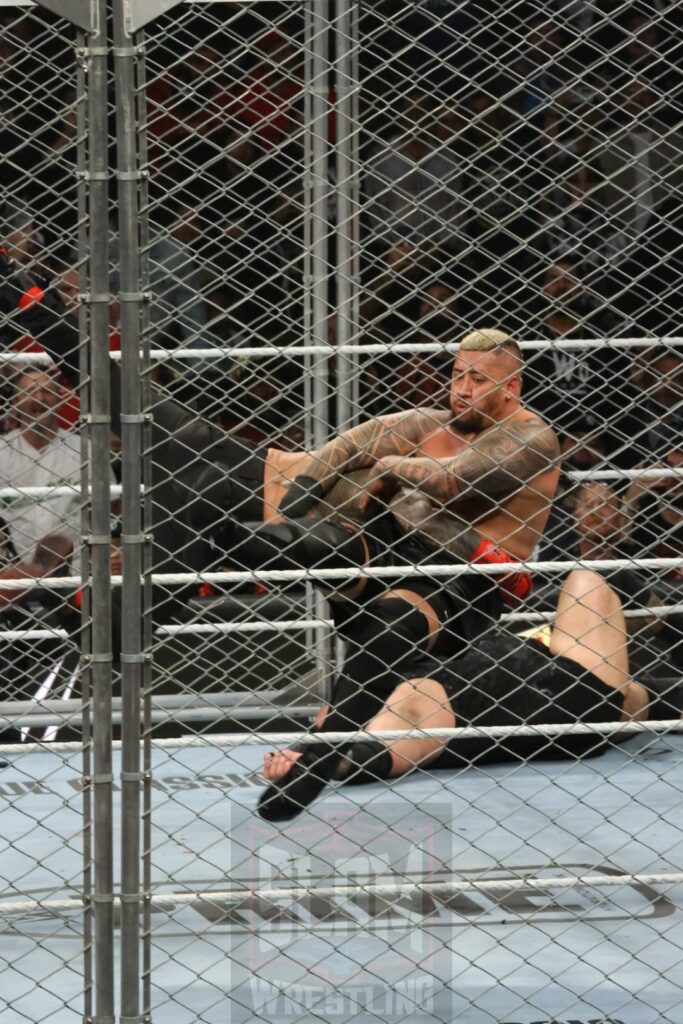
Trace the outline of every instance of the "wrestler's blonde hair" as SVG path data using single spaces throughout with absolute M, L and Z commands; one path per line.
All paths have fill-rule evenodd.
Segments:
M 523 358 L 521 350 L 518 344 L 512 337 L 501 330 L 494 328 L 481 328 L 466 334 L 459 343 L 459 349 L 463 351 L 486 352 L 504 352 L 512 356 L 519 367 L 519 373 L 521 377 Z

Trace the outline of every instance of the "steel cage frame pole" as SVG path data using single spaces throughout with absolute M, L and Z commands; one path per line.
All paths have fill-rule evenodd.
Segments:
M 337 316 L 337 341 L 340 346 L 357 341 L 359 314 L 359 212 L 360 190 L 358 151 L 358 93 L 360 84 L 358 78 L 358 0 L 338 0 L 334 39 L 337 101 L 337 142 L 336 146 L 337 190 L 336 273 Z M 337 387 L 336 410 L 337 430 L 341 431 L 353 426 L 358 417 L 358 354 L 337 352 Z
M 80 676 L 83 750 L 82 755 L 83 860 L 84 934 L 83 962 L 84 974 L 84 1020 L 92 1020 L 94 987 L 93 966 L 93 843 L 92 800 L 92 720 L 91 716 L 92 688 L 91 666 L 87 657 L 92 649 L 91 604 L 89 588 L 82 586 L 82 594 L 80 640 L 81 654 Z M 87 106 L 86 85 L 87 57 L 87 39 L 84 31 L 77 31 L 77 167 L 78 253 L 79 289 L 82 295 L 87 289 L 88 267 L 87 262 L 88 244 L 86 163 Z M 88 307 L 81 303 L 78 308 L 79 368 L 80 383 L 87 381 L 89 370 L 88 353 L 86 343 L 88 332 Z M 89 387 L 79 386 L 81 426 L 80 432 L 81 452 L 89 454 Z M 81 480 L 82 494 L 89 494 L 90 486 L 89 456 L 82 459 Z M 81 534 L 86 538 L 90 531 L 90 503 L 83 501 L 81 515 Z M 90 577 L 90 562 L 88 547 L 83 544 L 81 554 L 81 571 L 83 580 Z
M 109 266 L 107 84 L 107 0 L 98 0 L 98 16 L 88 44 L 89 82 L 88 94 L 90 229 L 89 301 L 90 353 L 90 393 L 88 418 L 90 447 L 91 520 L 90 544 L 92 639 L 91 656 L 93 764 L 92 788 L 93 804 L 95 971 L 95 1024 L 112 1024 L 115 1010 L 114 969 L 113 810 L 111 698 L 112 684 L 112 609 L 110 575 L 111 524 L 110 468 L 110 430 L 111 426 L 108 339 L 109 315 Z
M 329 225 L 328 217 L 329 157 L 327 103 L 329 18 L 327 0 L 305 0 L 304 59 L 305 77 L 303 142 L 304 146 L 304 237 L 303 293 L 304 305 L 304 343 L 327 345 L 328 290 L 330 281 L 328 265 Z M 307 447 L 320 447 L 329 435 L 329 400 L 328 355 L 305 356 L 306 442 Z M 329 687 L 327 671 L 329 640 L 318 632 L 309 631 L 306 638 L 307 646 L 314 650 L 316 662 L 321 668 L 323 699 Z M 307 601 L 310 617 L 325 618 L 325 601 L 319 592 L 308 585 Z
M 119 222 L 121 340 L 122 537 L 121 637 L 122 750 L 121 757 L 121 963 L 120 992 L 121 1021 L 139 1020 L 140 1008 L 141 919 L 143 903 L 140 888 L 141 781 L 140 760 L 140 702 L 144 654 L 142 626 L 143 604 L 142 574 L 144 539 L 142 527 L 142 432 L 143 418 L 140 373 L 140 309 L 143 298 L 140 288 L 140 244 L 138 228 L 140 174 L 137 155 L 136 45 L 126 19 L 125 0 L 115 0 L 113 7 L 114 59 L 116 90 L 117 168 Z

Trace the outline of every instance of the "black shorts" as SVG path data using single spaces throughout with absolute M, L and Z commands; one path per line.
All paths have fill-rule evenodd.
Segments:
M 533 725 L 619 721 L 623 708 L 622 695 L 572 659 L 552 655 L 545 645 L 535 640 L 526 640 L 505 630 L 498 630 L 495 635 L 472 647 L 469 652 L 436 670 L 432 675 L 445 687 L 458 726 L 496 726 Z M 537 757 L 584 756 L 604 750 L 610 742 L 595 735 L 569 735 L 562 737 L 525 736 L 511 737 L 502 741 L 483 737 L 450 741 L 449 754 L 461 763 Z
M 470 645 L 484 636 L 499 620 L 502 610 L 502 603 L 499 590 L 494 578 L 476 572 L 449 577 L 433 577 L 417 572 L 413 574 L 384 578 L 374 583 L 373 589 L 366 592 L 363 603 L 389 589 L 400 587 L 410 590 L 427 600 L 438 616 L 441 626 L 438 641 L 428 657 L 416 658 L 415 675 L 428 674 L 432 666 L 442 664 L 444 660 L 462 654 Z M 370 563 L 372 567 L 390 567 L 402 565 L 452 564 L 456 566 L 465 564 L 462 560 L 434 546 L 414 531 L 406 531 L 391 513 L 381 517 L 363 531 L 370 547 Z

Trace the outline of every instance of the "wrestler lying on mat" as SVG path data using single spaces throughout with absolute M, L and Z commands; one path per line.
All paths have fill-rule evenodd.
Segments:
M 660 693 L 630 679 L 626 628 L 621 599 L 602 577 L 585 569 L 570 572 L 562 588 L 553 627 L 532 632 L 536 635 L 516 637 L 503 630 L 475 645 L 464 657 L 455 658 L 441 667 L 431 665 L 430 674 L 402 682 L 366 727 L 368 732 L 447 728 L 472 725 L 483 727 L 529 724 L 534 725 L 678 718 L 683 708 L 683 686 Z M 444 752 L 448 741 L 429 737 L 387 741 L 362 741 L 336 747 L 322 738 L 313 744 L 265 756 L 264 776 L 270 784 L 259 799 L 259 814 L 269 822 L 294 819 L 334 778 L 356 783 L 396 777 L 418 768 L 434 764 Z M 515 737 L 503 742 L 486 737 L 449 741 L 449 752 L 462 763 L 536 756 L 549 749 L 555 756 L 575 756 L 593 751 L 603 743 L 597 735 L 577 735 L 551 738 L 533 736 Z

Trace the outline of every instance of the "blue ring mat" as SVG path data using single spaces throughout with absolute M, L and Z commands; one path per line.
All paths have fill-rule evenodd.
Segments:
M 455 772 L 422 771 L 388 786 L 332 787 L 306 813 L 280 830 L 254 815 L 263 747 L 154 747 L 153 893 L 165 899 L 152 915 L 152 1020 L 165 1024 L 246 1024 L 253 1021 L 358 1024 L 397 1022 L 485 1024 L 683 1024 L 683 882 L 553 886 L 553 879 L 578 875 L 682 873 L 683 861 L 683 737 L 640 735 L 592 760 L 504 764 Z M 11 764 L 0 771 L 1 901 L 74 897 L 81 892 L 82 797 L 79 791 L 80 753 L 47 750 L 6 756 Z M 2 914 L 0 933 L 0 1003 L 2 1024 L 75 1024 L 82 1020 L 82 912 L 38 908 Z M 277 899 L 178 899 L 178 893 L 294 887 L 305 892 Z M 439 882 L 496 880 L 496 887 L 445 894 Z M 375 884 L 418 882 L 422 889 L 386 897 L 373 891 Z M 522 877 L 544 878 L 543 888 L 513 889 L 508 882 Z M 119 849 L 119 793 L 115 793 L 115 860 Z M 361 887 L 351 896 L 336 889 L 348 885 Z M 115 779 L 121 756 L 115 752 Z

